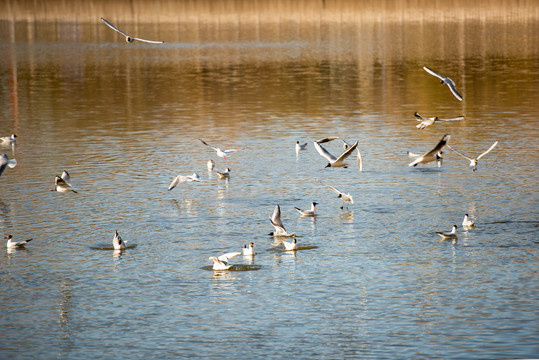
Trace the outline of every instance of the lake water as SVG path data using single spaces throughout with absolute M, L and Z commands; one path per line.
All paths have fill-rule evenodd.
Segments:
M 7 1 L 0 12 L 0 136 L 18 134 L 16 146 L 0 149 L 19 164 L 0 176 L 0 232 L 18 239 L 33 238 L 25 250 L 5 251 L 0 257 L 0 358 L 236 358 L 241 359 L 324 358 L 539 358 L 539 217 L 538 174 L 539 6 L 534 2 L 439 10 L 419 0 L 419 12 L 396 0 L 396 7 L 363 8 L 350 1 L 288 5 L 280 0 L 276 9 L 263 2 L 161 2 L 159 9 L 135 0 L 127 13 L 122 2 L 75 1 L 36 9 L 33 2 Z M 314 149 L 313 140 L 336 135 L 358 143 L 364 161 L 362 173 L 352 159 L 348 168 L 324 168 L 326 161 Z M 451 146 L 475 157 L 499 140 L 497 148 L 480 160 L 475 173 L 465 160 L 446 148 L 442 167 L 431 164 L 410 168 L 406 151 L 427 152 L 448 132 Z M 273 229 L 268 218 L 279 203 L 284 224 L 304 249 L 286 253 L 267 235 Z M 238 250 L 252 240 L 258 254 L 252 259 L 239 256 L 231 260 L 236 271 L 212 272 L 208 257 Z M 102 16 L 134 36 L 166 41 L 164 45 L 130 44 L 99 21 Z M 464 121 L 438 122 L 423 130 L 416 129 L 415 111 L 425 116 L 466 116 Z M 465 101 L 455 100 L 447 87 L 421 69 L 425 65 L 453 79 Z M 62 194 L 50 191 L 62 170 L 67 170 L 78 193 Z M 177 174 L 200 174 L 201 183 L 183 183 L 171 191 L 166 189 Z M 341 201 L 322 182 L 355 196 L 349 211 L 340 209 Z M 460 227 L 458 243 L 440 242 L 435 231 L 449 231 L 454 223 Z M 225 161 L 199 142 L 200 138 L 218 147 L 238 149 Z M 119 254 L 110 249 L 115 229 L 132 246 Z M 205 167 L 209 159 L 215 160 L 217 170 L 232 169 L 230 178 L 222 181 Z M 316 218 L 301 218 L 293 207 L 305 208 L 318 201 Z M 475 229 L 462 230 L 461 221 L 466 212 L 476 221 Z M 309 142 L 307 149 L 295 155 L 295 141 Z M 342 152 L 340 143 L 326 144 L 330 153 Z

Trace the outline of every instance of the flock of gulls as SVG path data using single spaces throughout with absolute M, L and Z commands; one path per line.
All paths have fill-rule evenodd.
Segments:
M 339 137 L 327 137 L 313 142 L 314 147 L 321 156 L 327 160 L 325 167 L 337 168 L 349 166 L 345 161 L 356 151 L 359 172 L 363 170 L 363 164 L 357 141 L 352 144 Z M 431 150 L 421 154 L 408 152 L 408 156 L 415 158 L 408 166 L 415 167 L 420 164 L 427 164 L 435 161 L 439 168 L 442 163 L 443 148 L 447 146 L 451 150 L 468 161 L 473 171 L 477 170 L 478 161 L 495 148 L 498 143 L 496 140 L 485 152 L 474 158 L 468 157 L 449 145 L 450 135 L 446 133 L 437 144 Z M 279 239 L 277 245 L 283 245 L 286 251 L 298 251 L 298 246 L 295 233 L 289 233 L 282 222 L 280 205 L 276 205 L 272 215 L 269 219 L 275 230 L 268 235 Z M 240 255 L 252 257 L 256 255 L 254 242 L 250 242 L 240 251 L 226 253 L 217 257 L 213 256 L 209 257 L 213 264 L 212 269 L 217 271 L 230 270 L 232 266 L 230 259 Z M 55 176 L 54 187 L 50 190 L 62 193 L 78 193 L 71 183 L 70 175 L 66 170 L 59 176 Z M 416 127 L 421 130 L 433 125 L 437 122 L 464 120 L 464 116 L 443 119 L 436 117 L 423 117 L 416 112 L 414 116 L 419 123 Z M 460 101 L 464 100 L 462 96 L 457 90 L 455 83 L 450 78 L 439 74 L 424 65 L 423 69 L 428 73 L 440 79 L 441 83 L 447 85 L 454 97 Z M 102 22 L 112 29 L 124 36 L 128 44 L 137 41 L 154 44 L 163 44 L 163 41 L 154 41 L 130 36 L 110 23 L 106 19 L 101 18 Z M 190 175 L 179 175 L 174 178 L 168 188 L 168 192 L 184 182 L 198 182 L 202 181 L 197 172 Z M 330 185 L 322 184 L 338 195 L 336 196 L 342 200 L 341 210 L 348 209 L 354 202 L 352 195 L 341 191 Z M 223 149 L 215 147 L 200 139 L 201 143 L 215 152 L 217 156 L 225 160 L 233 153 L 239 151 L 235 149 Z M 336 140 L 342 142 L 343 152 L 336 157 L 321 145 Z M 12 235 L 6 235 L 5 239 L 8 250 L 23 247 L 33 239 L 14 241 Z M 0 177 L 7 167 L 14 168 L 17 164 L 16 159 L 11 159 L 3 153 L 0 157 Z M 458 239 L 457 230 L 457 225 L 453 225 L 451 232 L 435 232 L 444 240 L 449 240 L 456 244 Z M 309 209 L 295 208 L 302 217 L 317 217 L 316 202 L 312 202 Z M 207 164 L 208 171 L 215 171 L 220 179 L 230 177 L 231 168 L 222 171 L 215 170 L 215 161 L 209 160 Z M 112 241 L 114 250 L 126 250 L 126 243 L 116 230 Z M 5 147 L 10 146 L 14 149 L 17 136 L 13 134 L 7 137 L 0 137 L 0 146 Z M 475 222 L 469 219 L 469 215 L 465 214 L 462 225 L 466 230 L 475 227 Z M 308 143 L 301 143 L 297 141 L 295 145 L 296 154 L 307 149 Z

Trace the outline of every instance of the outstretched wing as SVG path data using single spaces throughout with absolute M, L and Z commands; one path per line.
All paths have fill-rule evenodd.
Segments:
M 182 175 L 179 175 L 175 178 L 174 178 L 170 185 L 169 184 L 168 191 L 169 191 L 176 187 L 179 184 L 187 180 L 187 177 Z
M 198 140 L 200 141 L 205 145 L 211 148 L 216 151 L 218 150 L 218 149 L 210 145 L 201 139 Z
M 423 66 L 423 69 L 430 74 L 440 79 L 441 80 L 445 80 L 445 77 L 437 73 L 431 69 L 425 66 Z
M 281 219 L 281 214 L 280 207 L 281 206 L 277 205 L 276 206 L 273 213 L 271 218 L 270 219 L 271 224 L 277 229 L 277 228 L 281 228 L 285 233 L 286 231 Z
M 218 257 L 218 260 L 228 262 L 228 260 L 234 257 L 243 254 L 240 252 L 231 252 L 222 255 Z
M 431 150 L 423 155 L 423 157 L 428 157 L 432 156 L 437 153 L 446 145 L 450 138 L 450 136 L 449 134 L 445 134 L 443 137 L 435 147 Z
M 472 161 L 474 160 L 461 153 L 456 150 L 449 145 L 447 145 L 448 147 L 449 148 L 454 152 L 464 158 L 468 160 L 468 161 Z
M 343 194 L 337 189 L 329 185 L 324 185 L 339 195 Z
M 138 38 L 131 37 L 131 39 L 138 41 L 149 43 L 156 44 L 162 44 L 165 42 L 163 41 L 157 41 L 149 40 Z
M 336 161 L 337 162 L 341 162 L 345 160 L 357 147 L 358 145 L 358 141 L 356 141 L 351 147 L 347 148 L 347 150 L 342 154 L 339 157 Z
M 460 101 L 464 100 L 463 99 L 459 92 L 457 91 L 454 83 L 451 79 L 447 78 L 446 81 L 446 83 L 455 97 Z
M 426 119 L 420 115 L 416 112 L 415 111 L 414 115 L 417 120 L 418 121 L 422 121 Z
M 490 152 L 498 143 L 498 141 L 494 142 L 496 143 L 493 143 L 489 149 L 480 155 L 475 159 L 479 160 L 482 157 Z
M 325 158 L 329 161 L 335 161 L 338 159 L 330 153 L 324 148 L 316 141 L 315 140 L 314 145 L 319 154 Z
M 445 119 L 438 118 L 438 121 L 456 121 L 463 120 L 466 118 L 463 116 L 458 116 L 456 117 Z
M 113 25 L 105 19 L 103 18 L 100 19 L 108 26 L 114 30 L 127 37 L 129 37 L 126 33 L 120 30 Z

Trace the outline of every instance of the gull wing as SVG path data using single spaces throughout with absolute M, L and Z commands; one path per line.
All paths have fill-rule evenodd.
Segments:
M 218 260 L 221 261 L 228 262 L 228 260 L 234 257 L 243 254 L 240 252 L 231 252 L 222 255 L 218 257 Z
M 445 77 L 437 73 L 431 69 L 425 66 L 423 66 L 423 69 L 430 74 L 438 78 L 443 81 L 446 79 Z
M 355 148 L 357 149 L 357 160 L 358 166 L 360 173 L 362 170 L 362 160 L 361 155 L 359 149 Z
M 70 176 L 68 172 L 64 170 L 61 176 L 61 177 L 65 182 L 66 183 L 70 186 L 71 186 L 70 180 Z
M 319 154 L 331 162 L 337 160 L 337 158 L 330 153 L 324 148 L 316 141 L 315 140 L 314 145 Z
M 285 233 L 286 231 L 281 219 L 281 215 L 280 206 L 278 205 L 277 204 L 272 215 L 272 217 L 270 217 L 271 224 L 277 229 L 277 228 L 281 228 Z
M 343 193 L 341 192 L 337 189 L 329 185 L 324 185 L 333 191 L 334 192 L 340 195 Z
M 343 142 L 345 149 L 346 149 L 351 146 L 350 144 L 343 139 L 339 137 L 328 137 L 321 139 L 316 142 L 321 143 L 323 143 L 330 142 L 334 140 L 339 140 L 342 142 Z
M 6 167 L 7 166 L 9 166 L 11 168 L 15 167 L 17 165 L 17 161 L 15 159 L 11 159 L 11 161 L 6 154 L 2 154 L 1 156 L 0 154 L 0 175 L 2 174 Z
M 122 243 L 122 239 L 116 230 L 115 233 L 113 240 L 113 244 L 115 247 L 120 245 Z
M 478 160 L 482 157 L 490 152 L 498 143 L 498 141 L 494 142 L 496 143 L 493 143 L 489 149 L 477 157 L 476 160 Z
M 422 155 L 408 151 L 407 153 L 408 157 L 415 158 L 416 158 Z
M 358 141 L 356 141 L 352 146 L 347 149 L 344 153 L 340 155 L 338 159 L 334 162 L 337 162 L 335 163 L 342 162 L 356 149 L 358 145 Z
M 187 176 L 179 175 L 175 178 L 174 178 L 170 185 L 169 184 L 168 191 L 169 191 L 176 187 L 179 184 L 187 180 Z
M 105 19 L 103 18 L 100 19 L 108 26 L 114 30 L 118 32 L 126 37 L 129 37 L 126 33 L 120 30 L 113 25 Z M 138 38 L 137 40 L 139 40 Z
M 455 121 L 464 120 L 465 118 L 465 117 L 461 115 L 461 116 L 454 117 L 452 118 L 444 119 L 438 118 L 438 121 Z
M 68 185 L 63 178 L 57 175 L 55 177 L 55 183 L 58 187 L 59 186 L 63 187 L 68 186 Z
M 449 134 L 445 134 L 443 137 L 435 147 L 431 150 L 423 155 L 421 156 L 425 157 L 429 157 L 432 156 L 437 153 L 446 145 L 450 138 L 450 136 Z
M 416 112 L 415 111 L 414 115 L 417 120 L 418 121 L 422 121 L 426 119 L 420 115 Z
M 198 140 L 200 141 L 205 145 L 211 148 L 216 151 L 218 151 L 218 149 L 210 145 L 201 139 Z
M 447 78 L 446 79 L 446 83 L 453 94 L 459 101 L 462 101 L 463 99 L 462 97 L 456 89 L 454 82 L 451 79 Z
M 447 145 L 448 147 L 449 148 L 456 153 L 462 157 L 468 160 L 468 161 L 472 161 L 474 160 L 461 153 L 456 150 L 449 145 Z
M 226 153 L 232 152 L 236 152 L 239 150 L 235 149 L 228 149 L 223 151 Z
M 138 41 L 149 43 L 156 44 L 162 44 L 165 42 L 163 41 L 156 41 L 143 39 L 139 38 L 131 37 L 131 39 Z

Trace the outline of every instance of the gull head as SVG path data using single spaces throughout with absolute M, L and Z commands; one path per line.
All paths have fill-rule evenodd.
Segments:
M 328 162 L 325 167 L 325 168 L 330 167 L 331 167 L 331 163 Z
M 126 36 L 126 42 L 130 43 L 134 42 L 134 39 L 129 36 Z

